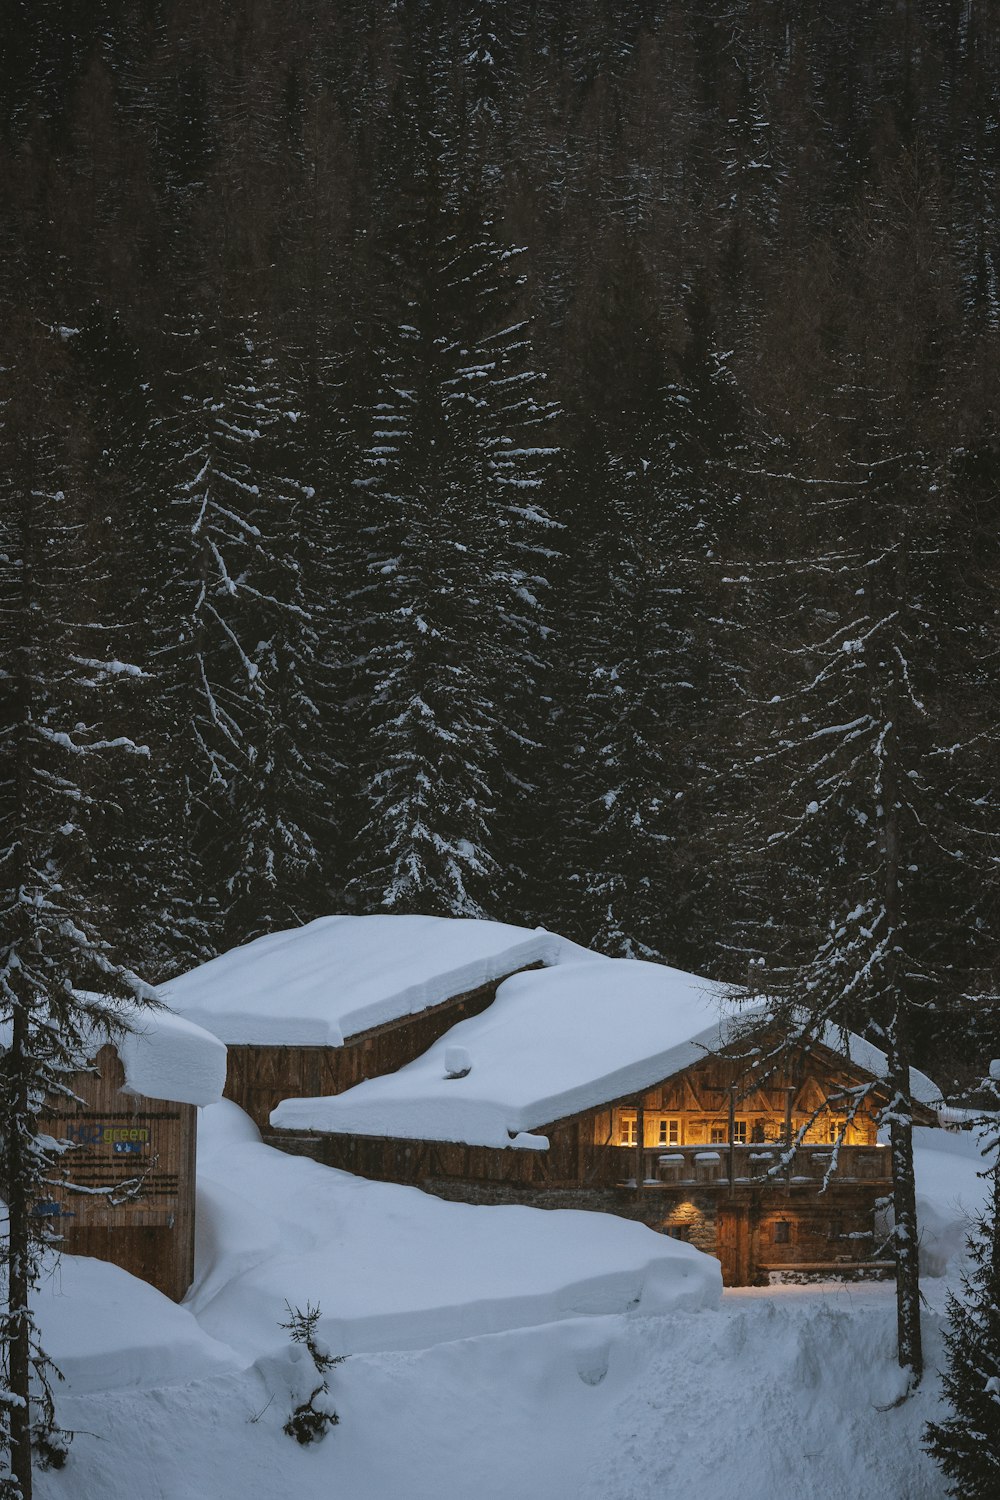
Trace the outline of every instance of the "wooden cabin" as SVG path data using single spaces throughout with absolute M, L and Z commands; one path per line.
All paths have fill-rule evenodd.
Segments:
M 264 1130 L 275 1105 L 291 1095 L 337 1095 L 365 1080 L 396 1071 L 421 1054 L 461 1019 L 479 1014 L 492 1003 L 499 982 L 519 970 L 558 962 L 567 952 L 583 952 L 551 933 L 484 921 L 416 916 L 375 915 L 359 917 L 335 916 L 318 919 L 298 929 L 269 934 L 209 962 L 161 987 L 163 998 L 174 1011 L 209 1030 L 227 1044 L 229 1061 L 226 1092 Z
M 217 1039 L 170 1015 L 137 1011 L 131 1015 L 132 1034 L 97 1043 L 88 1066 L 66 1080 L 77 1099 L 50 1097 L 41 1117 L 41 1128 L 58 1140 L 70 1143 L 54 1175 L 63 1178 L 33 1210 L 46 1219 L 66 1252 L 112 1261 L 179 1302 L 193 1280 L 195 1223 L 197 1106 L 221 1099 L 225 1073 L 225 1050 Z
M 890 1151 L 877 1142 L 875 1115 L 886 1097 L 883 1055 L 856 1038 L 849 1056 L 821 1043 L 796 1058 L 786 1073 L 758 1085 L 735 1055 L 746 1023 L 714 985 L 655 965 L 609 961 L 519 977 L 502 987 L 490 1016 L 467 1022 L 395 1078 L 375 1080 L 333 1100 L 289 1100 L 274 1112 L 270 1143 L 366 1177 L 415 1184 L 451 1200 L 604 1210 L 633 1218 L 719 1257 L 726 1285 L 753 1284 L 773 1271 L 877 1273 L 891 1269 L 876 1236 L 876 1204 L 892 1191 Z M 933 1124 L 934 1085 L 915 1074 L 921 1120 Z

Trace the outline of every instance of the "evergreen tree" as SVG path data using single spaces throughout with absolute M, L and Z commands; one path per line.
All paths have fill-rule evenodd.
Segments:
M 4 371 L 0 537 L 0 924 L 0 1030 L 4 1038 L 0 1075 L 0 1168 L 7 1211 L 1 1246 L 5 1309 L 0 1320 L 3 1384 L 0 1390 L 0 1492 L 14 1500 L 30 1500 L 32 1451 L 58 1459 L 47 1359 L 40 1345 L 31 1303 L 46 1250 L 59 1242 L 35 1211 L 57 1169 L 57 1146 L 39 1125 L 44 1098 L 68 1092 L 67 1076 L 81 1065 L 92 1030 L 116 1025 L 115 996 L 151 1001 L 155 994 L 124 964 L 94 919 L 102 914 L 100 867 L 104 830 L 115 817 L 114 763 L 124 757 L 148 758 L 148 749 L 124 733 L 115 691 L 139 669 L 124 658 L 121 629 L 106 614 L 110 560 L 106 533 L 92 525 L 87 491 L 76 485 L 72 447 L 63 442 L 72 399 L 64 344 L 71 330 L 45 330 L 36 318 L 11 315 L 21 353 L 17 368 Z M 132 873 L 127 866 L 115 872 L 124 886 Z
M 943 1386 L 952 1414 L 939 1422 L 929 1423 L 925 1431 L 925 1446 L 949 1478 L 951 1493 L 965 1500 L 992 1500 L 1000 1486 L 1000 1165 L 997 1160 L 998 1140 L 995 1114 L 980 1121 L 987 1167 L 984 1173 L 990 1185 L 990 1201 L 984 1213 L 978 1218 L 967 1242 L 972 1267 L 962 1273 L 962 1294 L 948 1294 L 949 1323 L 943 1334 L 948 1364 L 943 1374 Z M 1000 1063 L 993 1063 L 993 1074 L 983 1086 L 995 1108 L 1000 1102 Z
M 937 185 L 915 180 L 911 158 L 892 163 L 852 224 L 824 332 L 825 351 L 813 350 L 818 401 L 796 416 L 810 443 L 797 471 L 769 473 L 775 494 L 803 491 L 809 498 L 784 502 L 807 518 L 807 556 L 786 554 L 785 602 L 799 623 L 778 622 L 786 672 L 761 694 L 769 736 L 761 742 L 761 785 L 769 803 L 752 828 L 772 875 L 758 929 L 767 992 L 785 992 L 785 1044 L 795 1046 L 833 1026 L 866 1033 L 887 1053 L 891 1099 L 884 1113 L 892 1144 L 900 1363 L 918 1380 L 922 1367 L 909 1069 L 920 1018 L 934 1007 L 950 1013 L 977 970 L 977 931 L 969 925 L 968 869 L 989 870 L 993 859 L 985 766 L 975 749 L 990 732 L 977 699 L 983 622 L 989 617 L 977 584 L 978 502 L 965 483 L 959 431 L 977 444 L 976 420 L 961 411 L 957 394 L 963 355 L 944 340 L 953 269 L 941 255 Z M 907 280 L 900 281 L 898 238 L 911 246 Z
M 163 922 L 170 932 L 176 960 L 187 964 L 211 955 L 219 943 L 218 913 L 233 867 L 227 842 L 232 830 L 230 811 L 244 770 L 262 690 L 250 590 L 259 553 L 261 493 L 256 452 L 262 440 L 262 418 L 257 408 L 254 346 L 246 327 L 219 328 L 210 313 L 184 319 L 170 329 L 171 356 L 153 430 L 155 449 L 152 483 L 159 496 L 159 590 L 154 609 L 162 638 L 157 642 L 162 740 L 167 749 L 170 779 L 160 784 L 162 816 L 174 835 L 171 877 L 164 890 Z
M 333 818 L 329 803 L 334 780 L 333 759 L 326 745 L 329 730 L 323 719 L 318 698 L 322 603 L 316 594 L 314 552 L 326 540 L 316 533 L 316 489 L 293 476 L 300 455 L 297 442 L 275 437 L 276 472 L 270 477 L 267 509 L 268 553 L 254 577 L 261 593 L 263 638 L 255 644 L 254 660 L 260 670 L 261 693 L 248 732 L 249 743 L 244 771 L 234 788 L 231 815 L 233 852 L 226 887 L 227 909 L 226 936 L 230 942 L 243 942 L 260 933 L 300 923 L 329 910 L 324 900 L 323 850 Z M 299 412 L 293 424 L 285 411 L 276 422 L 299 436 Z
M 293 920 L 302 912 L 303 892 L 319 868 L 318 829 L 322 821 L 324 751 L 313 682 L 317 634 L 309 552 L 317 543 L 313 511 L 316 490 L 299 477 L 298 393 L 252 321 L 234 323 L 191 325 L 174 335 L 193 355 L 173 377 L 157 432 L 162 481 L 169 494 L 162 529 L 162 639 L 164 738 L 169 746 L 181 811 L 177 868 L 186 878 L 172 886 L 172 915 L 180 959 L 185 943 L 191 956 Z M 192 880 L 199 891 L 199 911 L 186 908 Z M 212 901 L 222 914 L 218 928 L 212 919 Z
M 732 524 L 727 490 L 738 419 L 728 372 L 716 346 L 703 297 L 691 298 L 685 339 L 677 351 L 670 350 L 648 271 L 635 244 L 616 244 L 600 271 L 599 291 L 587 287 L 578 316 L 585 322 L 577 387 L 583 399 L 571 471 L 565 477 L 570 560 L 562 585 L 564 679 L 558 691 L 568 709 L 555 725 L 565 741 L 557 773 L 558 819 L 549 838 L 558 861 L 574 870 L 570 883 L 551 872 L 556 926 L 607 953 L 698 965 L 705 962 L 704 931 L 712 925 L 713 875 L 699 832 L 710 790 L 705 770 L 712 717 L 732 708 L 737 674 L 720 614 L 717 560 L 721 533 Z M 614 404 L 600 393 L 614 389 Z
M 357 838 L 352 886 L 357 904 L 468 915 L 491 910 L 499 881 L 499 808 L 516 794 L 507 769 L 526 738 L 518 723 L 531 698 L 542 636 L 547 538 L 553 527 L 539 501 L 545 467 L 554 452 L 543 431 L 552 409 L 539 397 L 540 375 L 532 368 L 527 327 L 517 313 L 516 251 L 497 242 L 474 202 L 451 203 L 434 144 L 416 146 L 406 165 L 413 182 L 404 223 L 387 238 L 382 283 L 390 294 L 371 331 L 374 397 L 358 475 L 359 525 L 368 543 L 366 615 L 358 624 L 364 700 L 360 710 L 364 821 Z

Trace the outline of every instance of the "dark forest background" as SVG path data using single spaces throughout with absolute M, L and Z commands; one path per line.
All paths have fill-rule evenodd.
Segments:
M 6 914 L 45 889 L 115 957 L 157 981 L 256 934 L 334 911 L 424 911 L 541 923 L 612 954 L 652 958 L 731 980 L 847 988 L 847 1017 L 865 1030 L 874 969 L 889 964 L 914 1014 L 915 1056 L 943 1082 L 978 1075 L 1000 1048 L 996 998 L 1000 25 L 993 7 L 968 0 L 613 0 L 414 0 L 4 1 L 0 8 L 0 865 Z

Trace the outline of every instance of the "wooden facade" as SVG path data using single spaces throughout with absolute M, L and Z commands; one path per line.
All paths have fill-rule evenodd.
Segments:
M 193 1280 L 196 1125 L 196 1106 L 152 1099 L 123 1091 L 125 1072 L 113 1044 L 100 1049 L 91 1071 L 77 1073 L 69 1082 L 80 1103 L 64 1098 L 49 1100 L 40 1120 L 44 1131 L 72 1146 L 62 1157 L 49 1197 L 35 1206 L 35 1213 L 47 1219 L 65 1251 L 112 1261 L 179 1302 Z
M 226 1096 L 240 1106 L 262 1130 L 269 1131 L 269 1114 L 284 1098 L 334 1096 L 369 1078 L 391 1073 L 417 1058 L 461 1019 L 478 1014 L 491 1005 L 502 977 L 472 990 L 458 994 L 436 1005 L 353 1035 L 340 1046 L 289 1046 L 229 1044 Z
M 824 1101 L 841 1090 L 871 1080 L 851 1071 L 837 1055 L 819 1047 L 801 1061 L 794 1078 L 761 1089 L 741 1086 L 734 1063 L 711 1056 L 648 1090 L 533 1129 L 549 1139 L 548 1150 L 498 1149 L 457 1143 L 271 1130 L 266 1137 L 272 1145 L 372 1179 L 416 1184 L 447 1198 L 473 1202 L 510 1202 L 604 1210 L 634 1218 L 719 1257 L 727 1286 L 762 1282 L 771 1271 L 879 1272 L 891 1269 L 875 1239 L 875 1204 L 891 1192 L 891 1152 L 876 1141 L 874 1096 L 854 1117 L 824 1108 Z

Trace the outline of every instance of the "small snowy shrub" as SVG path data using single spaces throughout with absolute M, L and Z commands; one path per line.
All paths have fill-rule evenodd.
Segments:
M 67 1463 L 69 1443 L 71 1435 L 60 1431 L 54 1431 L 36 1437 L 34 1444 L 40 1469 L 61 1469 Z
M 330 1428 L 340 1423 L 325 1376 L 329 1371 L 344 1360 L 345 1356 L 334 1356 L 316 1332 L 321 1307 L 307 1303 L 305 1312 L 286 1303 L 290 1321 L 279 1325 L 288 1330 L 293 1343 L 304 1347 L 317 1373 L 321 1378 L 307 1398 L 294 1408 L 284 1426 L 284 1432 L 304 1445 L 319 1441 Z

